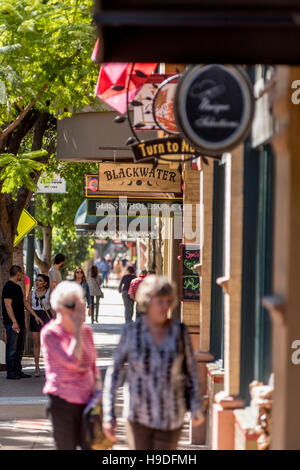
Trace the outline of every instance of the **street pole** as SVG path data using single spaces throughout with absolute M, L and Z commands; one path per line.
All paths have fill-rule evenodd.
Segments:
M 27 238 L 27 242 L 26 265 L 26 272 L 30 280 L 30 290 L 32 289 L 34 281 L 34 254 L 35 246 L 34 248 L 35 234 L 35 230 L 33 229 L 28 233 Z M 30 332 L 26 336 L 25 348 L 24 353 L 27 356 L 33 356 L 33 341 Z M 33 195 L 28 208 L 28 211 L 34 218 L 35 214 L 35 204 L 34 197 Z
M 30 279 L 30 289 L 32 288 L 34 280 L 34 249 L 35 235 L 34 228 L 32 231 L 28 233 L 27 238 L 27 244 L 26 265 L 26 272 L 28 276 Z M 28 207 L 28 211 L 34 218 L 35 214 L 35 203 L 34 196 L 33 196 L 30 202 L 29 209 Z

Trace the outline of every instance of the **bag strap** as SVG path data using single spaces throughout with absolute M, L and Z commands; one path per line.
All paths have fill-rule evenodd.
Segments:
M 98 280 L 98 278 L 96 278 L 96 281 L 100 291 L 101 294 L 102 292 L 101 286 Z
M 35 295 L 43 309 L 43 310 L 51 321 L 52 317 L 52 316 L 49 315 L 48 311 L 44 305 L 43 302 L 42 298 L 38 296 L 36 292 L 35 291 Z M 48 289 L 45 294 L 41 297 L 45 298 L 48 291 Z

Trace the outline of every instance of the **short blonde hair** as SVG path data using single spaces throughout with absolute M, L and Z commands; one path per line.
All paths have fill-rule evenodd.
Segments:
M 159 297 L 167 295 L 171 297 L 172 301 L 171 308 L 175 306 L 177 302 L 177 297 L 175 284 L 170 282 L 166 277 L 154 275 L 151 275 L 146 277 L 140 284 L 137 291 L 136 298 L 137 303 L 140 310 L 145 313 L 147 312 L 149 304 L 153 297 Z
M 75 302 L 76 299 L 84 300 L 84 292 L 81 286 L 77 282 L 71 281 L 63 281 L 57 285 L 51 294 L 50 300 L 51 306 L 55 311 L 58 308 L 63 306 L 70 305 Z

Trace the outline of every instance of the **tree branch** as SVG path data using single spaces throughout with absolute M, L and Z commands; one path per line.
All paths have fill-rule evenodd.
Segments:
M 20 114 L 17 119 L 13 122 L 5 129 L 0 133 L 0 142 L 4 140 L 16 127 L 24 118 L 31 109 L 32 109 L 36 102 L 45 91 L 49 88 L 51 83 L 56 79 L 56 75 L 52 77 L 51 78 L 47 84 L 45 84 L 32 101 L 25 108 Z M 61 70 L 62 70 L 66 67 L 72 63 L 73 59 L 77 57 L 80 53 L 82 49 L 77 49 L 75 53 L 70 57 L 61 63 L 60 71 Z
M 25 117 L 28 113 L 33 107 L 38 99 L 39 99 L 41 95 L 49 86 L 47 83 L 31 102 L 25 108 L 20 114 L 16 120 L 10 124 L 7 128 L 0 133 L 0 142 L 4 140 L 18 125 Z

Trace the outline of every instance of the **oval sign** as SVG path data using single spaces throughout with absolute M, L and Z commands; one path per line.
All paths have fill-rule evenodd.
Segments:
M 189 68 L 178 82 L 175 98 L 175 116 L 178 127 L 186 140 L 205 155 L 219 155 L 232 149 L 245 139 L 249 133 L 254 112 L 254 101 L 250 79 L 243 70 L 237 67 L 215 64 L 206 66 L 200 65 Z

